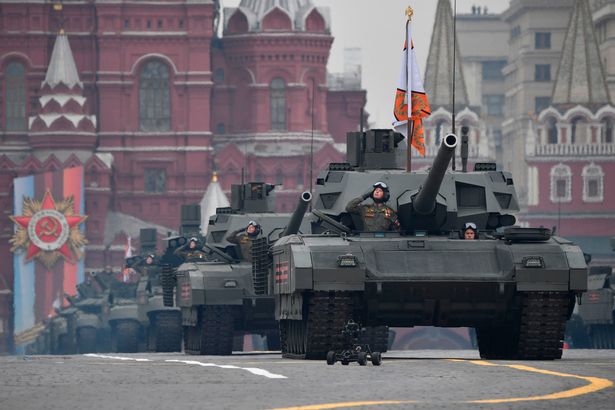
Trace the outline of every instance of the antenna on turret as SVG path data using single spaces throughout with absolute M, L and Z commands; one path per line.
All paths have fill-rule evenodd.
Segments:
M 313 192 L 313 165 L 314 157 L 313 153 L 314 139 L 314 111 L 315 89 L 315 84 L 316 78 L 312 77 L 312 87 L 311 110 L 311 130 L 310 153 L 310 171 L 309 175 L 310 185 L 310 194 L 314 193 Z
M 456 123 L 455 100 L 455 94 L 456 72 L 456 19 L 457 15 L 456 12 L 457 8 L 456 5 L 458 1 L 454 0 L 453 21 L 453 53 L 452 76 L 452 133 L 456 135 Z M 452 161 L 452 170 L 454 171 L 456 168 L 456 147 L 453 152 Z

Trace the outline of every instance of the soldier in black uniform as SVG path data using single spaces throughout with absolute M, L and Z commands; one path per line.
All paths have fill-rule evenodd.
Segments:
M 393 229 L 398 230 L 400 225 L 395 211 L 386 205 L 390 195 L 388 187 L 384 182 L 378 182 L 373 185 L 373 188 L 362 196 L 354 199 L 349 202 L 346 207 L 346 212 L 358 214 L 362 219 L 364 231 L 369 232 L 387 231 Z M 373 204 L 362 204 L 362 202 L 371 197 Z
M 252 241 L 260 235 L 261 231 L 261 227 L 258 223 L 254 221 L 250 221 L 246 228 L 242 228 L 232 232 L 227 236 L 226 240 L 231 243 L 239 245 L 241 252 L 242 258 L 248 262 L 252 262 L 252 256 L 251 251 Z
M 206 255 L 203 251 L 199 245 L 199 241 L 197 237 L 192 237 L 187 244 L 180 247 L 174 251 L 174 254 L 181 257 L 186 261 L 192 261 L 205 260 Z

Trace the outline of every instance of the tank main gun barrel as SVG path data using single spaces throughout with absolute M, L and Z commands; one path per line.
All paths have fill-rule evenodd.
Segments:
M 456 147 L 458 144 L 458 137 L 454 134 L 448 134 L 443 140 L 427 177 L 419 192 L 413 201 L 413 208 L 419 215 L 430 215 L 433 211 L 436 205 L 436 198 L 440 189 L 443 179 Z
M 281 236 L 284 236 L 296 234 L 298 232 L 305 213 L 312 199 L 311 192 L 306 191 L 301 194 L 300 200 L 298 203 L 286 227 Z

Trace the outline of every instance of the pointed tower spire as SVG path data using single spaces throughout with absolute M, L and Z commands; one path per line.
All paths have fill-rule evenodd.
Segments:
M 66 34 L 61 29 L 56 38 L 50 62 L 45 79 L 41 85 L 41 90 L 39 99 L 40 107 L 36 115 L 30 117 L 29 123 L 30 137 L 30 144 L 37 149 L 94 149 L 96 141 L 96 116 L 89 114 L 89 108 L 87 99 L 83 94 L 83 88 Z M 63 133 L 62 137 L 58 136 L 59 132 Z
M 68 39 L 66 35 L 62 29 L 56 38 L 49 66 L 44 80 L 42 86 L 47 85 L 52 89 L 61 84 L 65 85 L 68 89 L 72 89 L 76 84 L 82 89 L 82 84 L 80 81 L 76 65 Z
M 573 104 L 592 105 L 603 105 L 611 102 L 609 93 L 605 78 L 600 54 L 588 0 L 576 0 L 573 9 L 565 40 L 552 98 L 552 105 L 569 105 Z
M 452 8 L 449 0 L 438 0 L 434 25 L 426 68 L 425 79 L 425 89 L 429 96 L 430 105 L 434 111 L 437 107 L 451 107 L 452 102 L 453 84 L 452 72 L 453 64 L 453 47 L 454 41 Z M 458 43 L 455 54 L 455 102 L 458 110 L 469 106 L 468 95 L 463 73 Z

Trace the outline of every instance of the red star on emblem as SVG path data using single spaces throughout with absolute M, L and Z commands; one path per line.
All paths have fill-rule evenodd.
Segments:
M 19 225 L 27 231 L 30 239 L 25 260 L 30 260 L 41 251 L 57 251 L 70 261 L 74 259 L 69 247 L 69 239 L 70 231 L 84 221 L 88 217 L 81 215 L 66 215 L 57 211 L 56 205 L 51 193 L 47 191 L 43 199 L 40 211 L 31 216 L 15 216 L 11 218 Z

